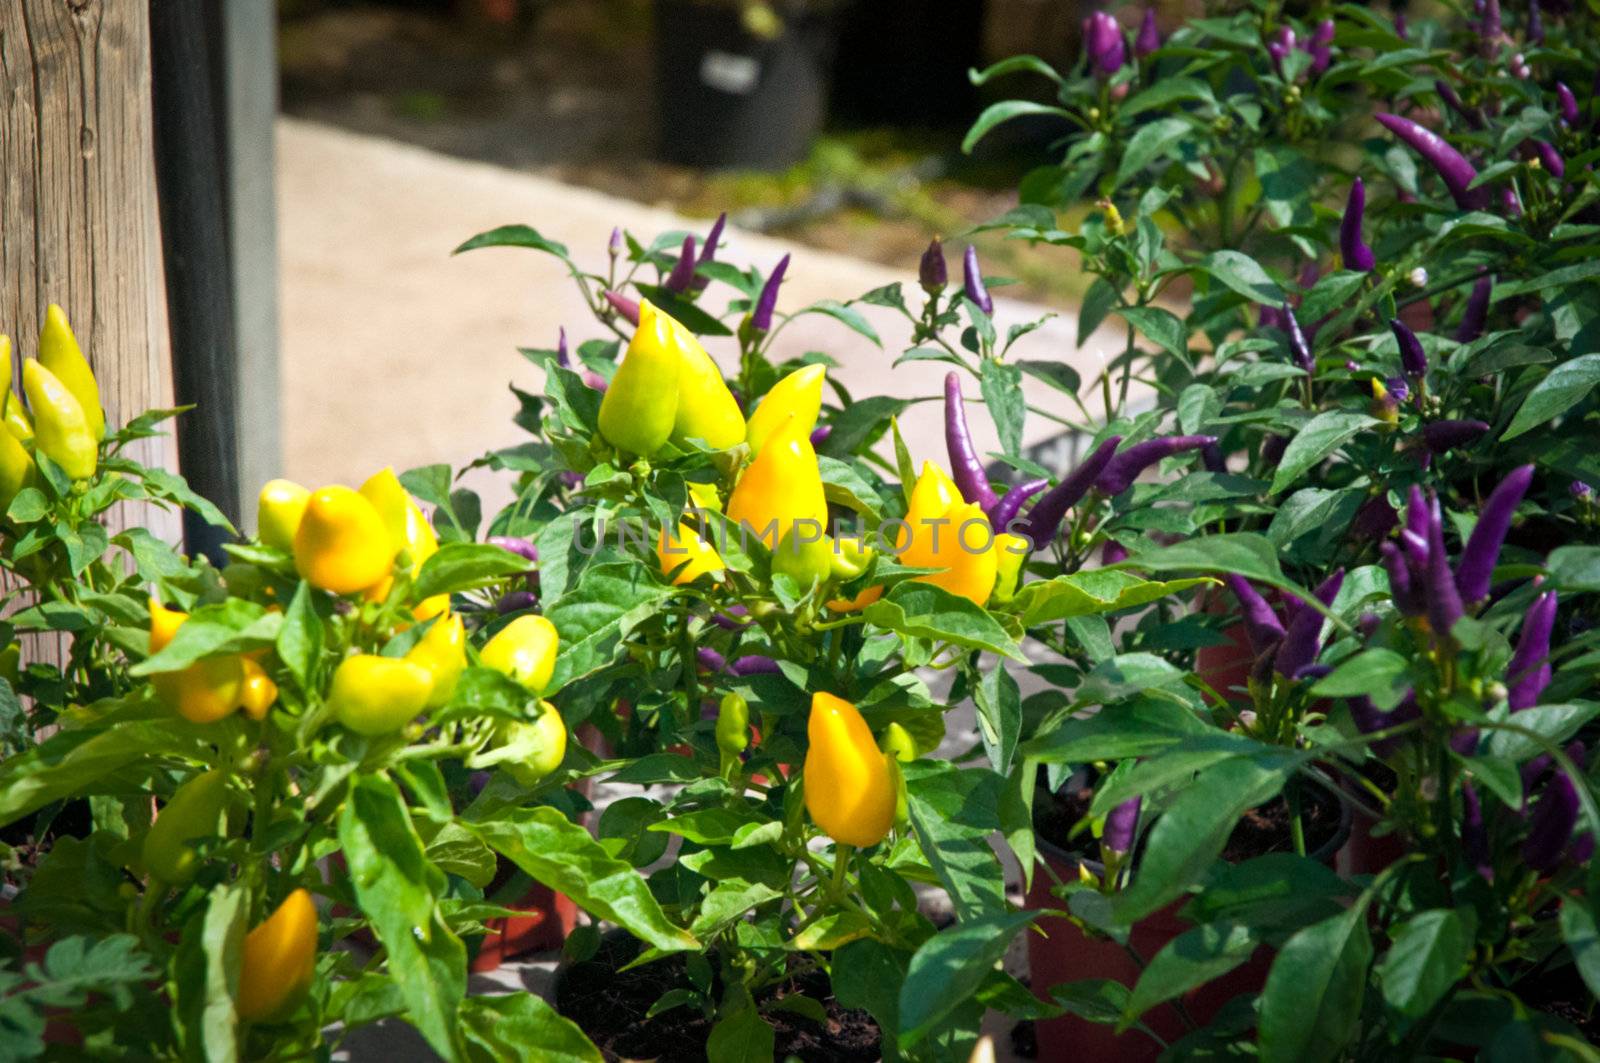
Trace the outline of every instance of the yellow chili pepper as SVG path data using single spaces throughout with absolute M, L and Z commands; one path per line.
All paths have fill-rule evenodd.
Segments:
M 459 615 L 447 614 L 439 617 L 428 630 L 406 654 L 406 659 L 427 668 L 432 676 L 432 689 L 426 703 L 426 708 L 437 708 L 447 704 L 466 665 L 466 638 L 463 620 Z
M 411 559 L 411 572 L 414 579 L 419 573 L 424 562 L 438 550 L 438 540 L 433 528 L 419 507 L 402 485 L 390 466 L 368 478 L 358 491 L 374 505 L 389 530 L 397 552 L 405 551 Z M 413 613 L 421 620 L 447 612 L 449 605 L 449 595 L 435 595 L 418 604 Z
M 345 658 L 335 671 L 328 699 L 335 718 L 348 729 L 367 736 L 382 736 L 398 731 L 421 713 L 427 705 L 434 686 L 434 673 L 416 661 L 365 654 Z
M 277 701 L 278 687 L 257 661 L 245 656 L 241 661 L 243 676 L 240 695 L 240 706 L 251 719 L 258 721 L 265 719 L 272 705 Z
M 899 826 L 908 822 L 908 809 L 904 778 L 899 764 L 915 760 L 917 755 L 916 745 L 908 731 L 899 722 L 891 722 L 885 732 L 881 746 L 886 758 L 896 793 L 895 822 Z
M 847 613 L 859 611 L 872 604 L 882 597 L 884 589 L 881 585 L 874 585 L 863 589 L 853 597 L 848 599 L 842 598 L 830 599 L 826 604 L 829 610 L 836 613 Z
M 753 453 L 758 453 L 772 435 L 787 425 L 791 415 L 797 428 L 808 435 L 815 427 L 821 408 L 823 386 L 826 378 L 826 366 L 813 364 L 792 372 L 777 382 L 761 400 L 749 420 L 745 438 Z
M 781 543 L 798 521 L 805 521 L 811 535 L 826 529 L 827 505 L 816 455 L 801 424 L 791 417 L 787 425 L 770 436 L 761 451 L 744 471 L 728 500 L 725 515 L 749 537 L 759 538 L 770 548 Z
M 236 1009 L 239 1017 L 249 1022 L 260 1022 L 284 1015 L 295 1007 L 310 988 L 314 976 L 317 945 L 317 912 L 310 894 L 303 888 L 291 892 L 269 918 L 246 934 L 241 953 Z
M 553 624 L 544 616 L 526 615 L 517 618 L 494 635 L 483 648 L 480 655 L 483 665 L 503 673 L 537 695 L 548 685 L 553 674 L 559 643 L 559 636 Z
M 680 523 L 675 534 L 669 537 L 668 529 L 663 527 L 658 537 L 656 552 L 662 573 L 666 575 L 683 566 L 673 579 L 675 585 L 684 585 L 703 575 L 712 574 L 720 578 L 726 566 L 717 550 L 701 536 L 695 528 L 686 523 Z
M 932 462 L 926 462 L 912 493 L 905 528 L 899 531 L 897 547 L 901 565 L 941 570 L 917 577 L 980 605 L 988 600 L 996 581 L 998 565 L 993 532 L 979 503 L 962 503 L 958 489 L 946 474 Z
M 27 441 L 35 438 L 34 426 L 24 405 L 15 395 L 8 390 L 4 397 L 4 425 L 8 432 L 20 441 Z
M 193 879 L 199 860 L 191 842 L 217 835 L 227 796 L 227 777 L 222 771 L 213 769 L 196 776 L 182 785 L 156 816 L 142 843 L 141 856 L 145 869 L 158 881 L 174 886 L 183 886 Z
M 607 441 L 621 450 L 647 457 L 654 456 L 674 433 L 683 361 L 673 343 L 670 320 L 645 299 L 640 305 L 640 323 L 602 399 L 598 417 L 600 432 Z
M 106 425 L 98 382 L 76 339 L 64 311 L 55 303 L 47 307 L 46 319 L 39 337 L 39 361 L 56 376 L 77 399 L 82 407 L 90 430 L 97 442 L 106 435 Z
M 19 492 L 37 481 L 37 468 L 33 458 L 21 441 L 8 431 L 0 430 L 0 516 L 4 515 Z
M 390 576 L 397 551 L 380 514 L 368 500 L 349 488 L 337 485 L 321 488 L 311 494 L 294 539 L 294 553 L 297 572 L 314 586 L 338 594 L 356 594 L 370 589 Z
M 240 657 L 231 655 L 200 660 L 180 671 L 159 673 L 151 677 L 152 685 L 160 698 L 187 720 L 196 723 L 209 723 L 223 718 L 240 706 L 245 674 Z M 183 611 L 167 609 L 153 598 L 149 600 L 150 622 L 149 643 L 152 656 L 169 644 L 189 615 Z
M 1017 591 L 1022 568 L 1028 556 L 1027 541 L 1021 537 L 1002 532 L 995 535 L 994 553 L 996 561 L 997 573 L 992 597 L 996 602 L 1005 603 L 1011 601 Z
M 746 433 L 745 419 L 718 366 L 698 340 L 683 325 L 664 313 L 656 311 L 668 324 L 667 333 L 676 349 L 681 362 L 672 440 L 680 444 L 696 438 L 714 450 L 724 450 L 744 441 Z
M 273 479 L 264 484 L 258 497 L 258 537 L 263 543 L 288 552 L 293 552 L 295 536 L 306 510 L 311 492 L 300 484 L 284 479 Z
M 95 474 L 98 458 L 98 443 L 83 406 L 70 390 L 47 368 L 33 358 L 24 363 L 23 376 L 24 390 L 33 409 L 36 447 L 53 461 L 73 480 L 87 479 Z
M 873 846 L 887 835 L 894 821 L 896 794 L 888 763 L 859 712 L 851 703 L 823 691 L 813 695 L 808 725 L 809 746 L 804 765 L 804 796 L 806 808 L 818 826 L 838 843 L 861 847 Z
M 531 787 L 558 768 L 564 759 L 567 743 L 567 729 L 559 712 L 549 701 L 540 701 L 536 716 L 530 721 L 503 720 L 496 726 L 494 747 L 472 759 L 472 767 L 501 767 L 522 786 Z

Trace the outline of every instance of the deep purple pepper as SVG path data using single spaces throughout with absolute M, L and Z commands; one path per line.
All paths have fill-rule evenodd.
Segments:
M 920 261 L 919 268 L 919 282 L 924 291 L 931 296 L 941 293 L 948 284 L 948 267 L 940 239 L 936 237 L 931 240 Z
M 1282 315 L 1278 308 L 1270 306 L 1261 306 L 1258 312 L 1258 325 L 1262 328 L 1282 328 Z
M 1530 464 L 1514 469 L 1493 490 L 1481 509 L 1479 518 L 1462 552 L 1456 571 L 1456 583 L 1461 601 L 1474 604 L 1487 598 L 1493 571 L 1516 509 L 1531 484 L 1534 466 Z
M 1316 365 L 1310 346 L 1293 310 L 1286 302 L 1281 311 L 1285 328 L 1289 338 L 1290 350 L 1294 363 L 1309 375 L 1314 374 Z
M 1109 539 L 1102 545 L 1101 556 L 1101 566 L 1109 566 L 1117 564 L 1128 559 L 1130 552 L 1118 542 Z
M 1477 111 L 1466 106 L 1453 86 L 1441 79 L 1436 79 L 1434 83 L 1435 90 L 1443 103 L 1472 129 L 1481 129 L 1483 125 L 1482 117 Z
M 1469 343 L 1475 340 L 1483 333 L 1493 288 L 1493 276 L 1485 275 L 1476 280 L 1466 303 L 1461 320 L 1453 338 L 1460 343 Z
M 1565 772 L 1558 771 L 1549 778 L 1531 811 L 1529 831 L 1522 849 L 1523 863 L 1537 872 L 1548 873 L 1557 867 L 1577 825 L 1579 814 L 1579 799 L 1573 783 Z
M 1234 573 L 1225 573 L 1224 581 L 1239 602 L 1247 637 L 1253 653 L 1262 654 L 1283 638 L 1285 630 L 1276 613 L 1262 595 L 1244 577 Z
M 1448 745 L 1454 752 L 1463 757 L 1469 757 L 1475 755 L 1479 744 L 1480 736 L 1480 730 L 1476 727 L 1463 725 L 1455 728 L 1448 739 Z
M 1541 167 L 1558 179 L 1564 177 L 1565 171 L 1564 161 L 1554 146 L 1547 141 L 1539 140 L 1534 143 Z
M 964 501 L 977 504 L 987 512 L 996 506 L 997 498 L 990 485 L 984 465 L 976 450 L 967 421 L 959 373 L 952 371 L 946 375 L 944 386 L 945 439 L 953 479 Z
M 1533 798 L 1534 791 L 1554 766 L 1554 759 L 1549 753 L 1540 753 L 1522 766 L 1519 771 L 1522 793 L 1521 813 L 1525 815 L 1529 801 Z
M 1366 500 L 1358 511 L 1350 527 L 1350 534 L 1356 538 L 1369 541 L 1383 539 L 1393 528 L 1399 518 L 1383 493 Z
M 1591 485 L 1583 481 L 1577 480 L 1573 480 L 1569 485 L 1569 493 L 1576 501 L 1581 502 L 1587 501 L 1593 493 L 1593 489 Z
M 1362 231 L 1366 199 L 1364 181 L 1359 176 L 1352 182 L 1340 228 L 1340 241 L 1341 257 L 1345 269 L 1360 272 L 1368 272 L 1375 268 L 1375 256 L 1363 240 Z
M 715 257 L 727 219 L 727 214 L 724 210 L 718 217 L 708 232 L 696 262 L 696 267 L 715 261 Z M 692 283 L 692 290 L 703 291 L 709 284 L 709 277 L 696 275 Z
M 1031 541 L 1035 548 L 1053 539 L 1067 510 L 1079 501 L 1094 485 L 1111 460 L 1121 440 L 1121 436 L 1111 436 L 1054 487 L 1040 498 L 1029 511 L 1021 533 Z
M 967 299 L 986 315 L 992 316 L 994 307 L 993 300 L 986 287 L 980 270 L 976 248 L 968 244 L 963 259 L 963 276 L 964 292 Z
M 1095 488 L 1111 498 L 1129 489 L 1134 481 L 1145 469 L 1161 460 L 1186 451 L 1197 450 L 1216 442 L 1216 437 L 1204 435 L 1159 437 L 1136 444 L 1115 455 L 1095 482 Z
M 1335 22 L 1331 19 L 1324 19 L 1319 23 L 1314 32 L 1308 50 L 1312 57 L 1311 71 L 1313 75 L 1319 75 L 1326 71 L 1331 63 L 1331 45 L 1335 36 Z
M 1420 718 L 1421 714 L 1413 693 L 1409 692 L 1393 710 L 1386 713 L 1379 709 L 1364 695 L 1350 698 L 1347 703 L 1352 719 L 1361 734 L 1372 734 Z M 1401 735 L 1392 735 L 1372 743 L 1371 750 L 1381 758 L 1387 758 L 1399 749 L 1407 736 Z
M 821 446 L 831 435 L 833 430 L 833 426 L 824 424 L 817 427 L 810 433 L 809 440 L 813 447 Z
M 698 666 L 703 670 L 714 673 L 721 673 L 727 670 L 727 662 L 721 653 L 711 647 L 701 646 L 696 649 L 696 658 Z
M 1482 45 L 1486 48 L 1491 48 L 1495 42 L 1504 35 L 1501 11 L 1499 0 L 1485 0 L 1479 26 L 1479 31 Z
M 1082 28 L 1085 58 L 1093 74 L 1103 80 L 1115 75 L 1126 62 L 1127 52 L 1121 28 L 1112 16 L 1102 11 L 1096 11 L 1084 20 Z
M 1409 566 L 1398 547 L 1393 542 L 1385 541 L 1380 544 L 1382 563 L 1389 579 L 1391 594 L 1397 609 L 1405 616 L 1419 616 L 1424 610 L 1423 601 L 1414 584 Z
M 1510 185 L 1505 185 L 1500 188 L 1498 197 L 1502 208 L 1508 216 L 1515 217 L 1520 216 L 1523 212 L 1521 202 L 1514 187 Z
M 758 332 L 766 332 L 771 329 L 779 288 L 790 261 L 790 254 L 785 254 L 779 261 L 761 289 L 751 317 L 751 328 Z
M 1493 882 L 1493 875 L 1489 852 L 1488 837 L 1479 797 L 1471 782 L 1463 781 L 1463 815 L 1461 833 L 1464 855 L 1469 863 L 1485 880 Z
M 663 287 L 672 292 L 679 293 L 687 291 L 693 281 L 696 261 L 696 238 L 692 235 L 686 235 L 680 253 L 671 271 L 663 282 Z
M 1542 594 L 1534 600 L 1524 617 L 1518 642 L 1507 668 L 1508 706 L 1514 712 L 1534 707 L 1553 677 L 1549 660 L 1550 640 L 1557 613 L 1558 602 L 1556 592 L 1550 591 Z
M 1475 420 L 1444 420 L 1429 423 L 1423 427 L 1423 436 L 1426 447 L 1432 454 L 1439 455 L 1474 441 L 1487 432 L 1490 427 L 1486 422 Z
M 1016 517 L 1025 502 L 1049 486 L 1048 481 L 1040 477 L 1024 481 L 1013 486 L 996 502 L 992 510 L 986 513 L 992 528 L 998 532 L 1005 531 Z
M 1214 441 L 1203 446 L 1200 452 L 1203 467 L 1209 472 L 1216 474 L 1223 474 L 1227 472 L 1226 460 L 1219 444 Z
M 1261 452 L 1261 457 L 1266 466 L 1275 468 L 1281 460 L 1289 442 L 1289 437 L 1281 435 L 1273 434 L 1267 436 L 1262 445 Z
M 1397 12 L 1394 16 L 1393 22 L 1395 35 L 1402 40 L 1409 40 L 1409 28 L 1404 12 Z
M 494 545 L 535 563 L 540 559 L 536 545 L 524 538 L 507 536 L 491 536 L 487 539 L 488 545 Z
M 514 612 L 518 612 L 536 607 L 539 601 L 538 596 L 532 592 L 524 590 L 509 592 L 499 598 L 495 604 L 496 612 L 501 615 L 506 615 Z
M 1437 134 L 1404 117 L 1381 112 L 1375 116 L 1378 121 L 1419 154 L 1440 176 L 1458 207 L 1464 210 L 1484 210 L 1491 203 L 1487 187 L 1468 188 L 1478 176 L 1477 170 L 1463 155 Z
M 1107 815 L 1102 835 L 1102 846 L 1111 851 L 1122 855 L 1132 850 L 1141 807 L 1142 797 L 1133 797 L 1119 804 Z
M 636 327 L 639 323 L 640 307 L 636 301 L 614 292 L 608 290 L 604 294 L 605 299 L 620 316 Z
M 1294 677 L 1315 661 L 1321 650 L 1321 633 L 1325 619 L 1321 612 L 1306 605 L 1294 615 L 1287 626 L 1274 658 L 1274 669 L 1285 676 Z M 1342 585 L 1344 570 L 1341 566 L 1314 591 L 1315 598 L 1324 606 L 1330 606 Z
M 1266 49 L 1275 69 L 1281 73 L 1285 60 L 1289 54 L 1291 49 L 1279 41 L 1268 42 Z
M 1464 610 L 1456 579 L 1451 573 L 1444 545 L 1442 514 L 1436 496 L 1430 499 L 1427 567 L 1424 572 L 1423 589 L 1428 621 L 1437 636 L 1446 637 L 1464 614 Z
M 1526 36 L 1528 41 L 1537 46 L 1544 46 L 1546 39 L 1546 33 L 1540 0 L 1529 0 L 1529 4 Z
M 1416 334 L 1400 319 L 1396 318 L 1390 320 L 1391 329 L 1397 341 L 1402 367 L 1407 376 L 1418 378 L 1425 376 L 1429 367 L 1425 350 Z
M 777 661 L 770 657 L 759 655 L 746 655 L 736 659 L 729 665 L 729 671 L 735 676 L 747 676 L 761 674 L 781 674 L 781 669 Z
M 1587 864 L 1595 852 L 1595 839 L 1593 833 L 1586 831 L 1581 833 L 1575 833 L 1566 851 L 1564 858 L 1566 862 L 1575 866 L 1582 866 Z
M 1558 101 L 1560 116 L 1568 127 L 1576 127 L 1580 120 L 1580 112 L 1578 103 L 1572 91 L 1566 84 L 1558 82 L 1555 89 Z
M 749 625 L 748 608 L 742 605 L 733 605 L 723 611 L 713 614 L 711 618 L 712 623 L 727 630 L 738 631 Z
M 1158 51 L 1161 46 L 1161 38 L 1154 7 L 1146 7 L 1134 43 L 1134 55 L 1141 60 Z
M 558 365 L 564 368 L 570 368 L 571 363 L 567 336 L 564 327 L 558 327 L 558 342 L 555 350 Z
M 1385 388 L 1397 404 L 1405 402 L 1410 396 L 1410 387 L 1405 377 L 1387 377 L 1384 382 Z

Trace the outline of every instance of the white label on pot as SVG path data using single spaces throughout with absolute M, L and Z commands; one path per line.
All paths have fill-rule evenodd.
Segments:
M 760 73 L 760 63 L 756 58 L 712 50 L 704 53 L 700 66 L 700 77 L 703 83 L 710 87 L 730 94 L 745 95 L 753 92 L 757 85 Z

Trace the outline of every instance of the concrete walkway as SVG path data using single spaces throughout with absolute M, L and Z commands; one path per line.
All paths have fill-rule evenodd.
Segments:
M 555 258 L 522 249 L 490 249 L 452 258 L 450 250 L 474 234 L 506 223 L 526 223 L 567 246 L 580 264 L 603 273 L 610 228 L 621 223 L 647 240 L 665 230 L 706 228 L 667 212 L 541 178 L 286 118 L 278 127 L 281 266 L 284 475 L 306 483 L 358 482 L 386 463 L 400 470 L 441 461 L 458 468 L 489 450 L 524 438 L 510 420 L 517 406 L 507 384 L 538 393 L 541 374 L 515 352 L 518 346 L 553 347 L 559 325 L 577 340 L 603 335 Z M 838 376 L 854 395 L 936 396 L 946 367 L 925 361 L 889 368 L 909 342 L 909 329 L 893 310 L 862 308 L 886 343 L 883 351 L 830 318 L 809 314 L 779 335 L 780 355 L 823 350 L 843 364 Z M 789 311 L 823 298 L 845 300 L 898 280 L 916 297 L 915 261 L 902 271 L 731 230 L 723 258 L 768 269 L 787 251 L 795 253 L 778 308 Z M 1068 361 L 1091 384 L 1114 338 L 1099 334 L 1081 351 L 1075 344 L 1076 322 L 1057 318 L 1018 343 L 1014 358 Z M 915 458 L 945 460 L 939 406 L 927 403 L 907 412 L 901 427 Z M 970 417 L 982 450 L 997 449 L 993 429 L 969 380 Z M 1071 400 L 1036 383 L 1029 387 L 1030 401 L 1064 416 L 1072 412 Z M 999 298 L 999 330 L 1045 311 Z M 486 513 L 510 497 L 508 488 L 483 477 L 468 481 L 485 492 Z M 1031 415 L 1027 433 L 1029 443 L 1057 434 L 1057 425 Z M 734 356 L 731 340 L 707 344 L 726 369 Z M 721 310 L 726 297 L 714 291 L 710 307 Z

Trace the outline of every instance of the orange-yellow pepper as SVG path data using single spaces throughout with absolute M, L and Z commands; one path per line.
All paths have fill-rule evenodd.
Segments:
M 820 414 L 826 367 L 815 363 L 794 371 L 777 382 L 761 400 L 749 420 L 746 431 L 746 440 L 753 453 L 758 453 L 772 435 L 789 424 L 791 416 L 796 429 L 810 435 Z
M 718 366 L 696 337 L 680 323 L 664 313 L 656 312 L 668 322 L 667 333 L 681 361 L 672 440 L 681 444 L 696 438 L 715 450 L 724 450 L 744 441 L 746 433 L 745 419 Z
M 366 498 L 349 488 L 335 485 L 312 492 L 294 538 L 294 556 L 298 573 L 314 586 L 338 594 L 354 594 L 367 591 L 390 577 L 397 550 L 389 530 L 376 508 Z
M 400 482 L 390 466 L 368 478 L 358 492 L 373 504 L 389 531 L 397 553 L 405 552 L 410 558 L 413 579 L 419 573 L 424 562 L 438 550 L 437 536 L 424 514 Z M 421 620 L 444 613 L 449 607 L 449 595 L 436 595 L 418 604 L 413 612 Z M 381 583 L 377 586 L 386 592 L 388 587 Z
M 240 659 L 243 676 L 240 694 L 240 707 L 253 720 L 259 721 L 265 719 L 272 705 L 277 701 L 278 687 L 256 660 L 247 656 Z
M 772 434 L 754 460 L 744 471 L 727 502 L 726 515 L 750 540 L 759 539 L 770 549 L 781 543 L 798 522 L 804 521 L 807 536 L 819 535 L 827 526 L 827 505 L 816 455 L 803 426 L 792 415 L 785 427 Z
M 898 560 L 905 566 L 940 570 L 916 578 L 983 605 L 993 592 L 998 572 L 995 537 L 979 503 L 964 503 L 954 482 L 932 462 L 926 462 L 912 492 L 905 528 L 901 529 L 897 538 Z
M 186 719 L 195 723 L 209 723 L 227 716 L 240 706 L 246 675 L 240 657 L 231 655 L 200 660 L 179 671 L 158 673 L 151 677 L 152 685 L 161 699 Z M 188 617 L 187 613 L 166 608 L 152 598 L 149 602 L 150 620 L 149 642 L 152 656 L 167 646 Z
M 526 615 L 517 618 L 494 635 L 483 648 L 480 655 L 483 665 L 506 675 L 536 695 L 544 690 L 553 675 L 559 644 L 559 636 L 553 624 L 544 616 Z
M 241 1018 L 251 1023 L 280 1017 L 295 1007 L 311 986 L 315 969 L 317 938 L 317 912 L 310 894 L 303 888 L 291 892 L 268 919 L 254 928 L 246 935 L 241 952 L 236 1011 Z
M 667 528 L 663 527 L 658 537 L 656 551 L 662 574 L 667 575 L 682 567 L 673 578 L 674 585 L 688 584 L 702 575 L 713 574 L 719 578 L 725 569 L 725 564 L 716 549 L 701 536 L 695 528 L 686 523 L 679 523 L 676 534 L 669 536 Z
M 897 792 L 888 762 L 854 704 L 822 691 L 814 694 L 808 724 L 809 746 L 804 765 L 804 803 L 814 822 L 838 843 L 861 847 L 873 846 L 885 837 L 893 825 Z
M 335 670 L 328 699 L 335 718 L 349 730 L 371 737 L 393 734 L 417 717 L 426 707 L 434 686 L 434 673 L 421 664 L 411 660 L 365 654 L 345 658 Z
M 437 708 L 447 704 L 466 665 L 466 635 L 462 618 L 455 614 L 446 614 L 439 617 L 428 630 L 406 654 L 406 659 L 423 666 L 432 674 L 432 689 L 426 701 L 426 708 Z

